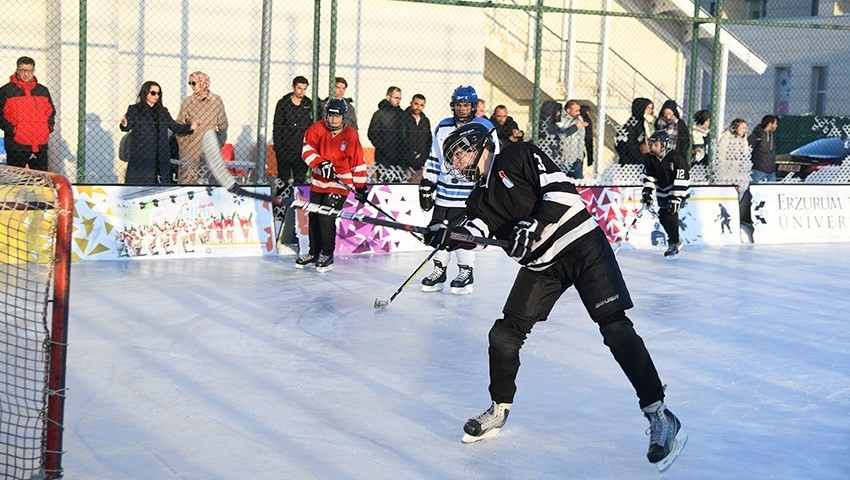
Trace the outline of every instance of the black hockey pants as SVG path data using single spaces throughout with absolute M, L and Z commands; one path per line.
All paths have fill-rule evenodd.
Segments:
M 323 254 L 329 256 L 333 256 L 335 245 L 336 218 L 332 216 L 317 214 L 319 213 L 308 213 L 309 225 L 309 253 L 313 255 Z M 323 193 L 310 191 L 310 202 L 328 206 L 335 209 L 341 209 L 345 202 L 345 197 L 339 194 Z
M 516 390 L 515 382 L 520 364 L 519 351 L 536 322 L 546 320 L 556 301 L 571 286 L 575 285 L 589 314 L 598 325 L 604 341 L 636 391 L 641 408 L 663 398 L 663 388 L 655 367 L 642 339 L 635 331 L 624 310 L 633 306 L 614 255 L 603 234 L 599 232 L 577 242 L 576 250 L 545 270 L 537 272 L 524 268 L 519 271 L 513 287 L 503 310 L 504 317 L 495 322 L 489 333 L 490 394 L 492 400 L 498 403 L 513 403 Z

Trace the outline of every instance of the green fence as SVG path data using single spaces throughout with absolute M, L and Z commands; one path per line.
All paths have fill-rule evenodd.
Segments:
M 48 144 L 50 168 L 84 184 L 147 183 L 151 165 L 139 176 L 118 156 L 124 133 L 119 126 L 133 104 L 145 105 L 148 95 L 138 96 L 146 81 L 157 81 L 163 105 L 178 123 L 198 122 L 199 130 L 216 129 L 239 178 L 247 183 L 273 183 L 281 145 L 274 146 L 275 114 L 297 75 L 309 79 L 306 97 L 312 100 L 314 120 L 320 118 L 319 103 L 334 92 L 335 77 L 344 77 L 367 158 L 372 156 L 371 119 L 392 85 L 401 88 L 403 110 L 417 93 L 426 97 L 425 113 L 432 127 L 450 114 L 451 93 L 459 84 L 475 86 L 488 117 L 502 104 L 526 140 L 540 142 L 553 108 L 573 98 L 589 109 L 594 153 L 583 161 L 584 183 L 635 183 L 640 169 L 621 165 L 613 145 L 637 97 L 652 100 L 657 115 L 666 101 L 673 100 L 689 134 L 694 113 L 705 108 L 711 113 L 711 138 L 719 140 L 734 118 L 745 119 L 750 132 L 765 114 L 812 118 L 813 129 L 824 118 L 850 116 L 850 21 L 848 0 L 751 2 L 743 0 L 661 1 L 572 0 L 524 1 L 408 1 L 368 0 L 297 2 L 248 0 L 236 3 L 217 0 L 73 1 L 26 1 L 0 21 L 0 65 L 13 75 L 19 56 L 33 57 L 38 81 L 49 88 L 56 108 L 54 128 Z M 178 136 L 177 148 L 155 142 L 151 132 L 132 150 L 146 162 L 160 154 L 172 160 L 158 174 L 169 177 L 182 169 L 184 183 L 208 182 L 191 137 Z M 720 143 L 709 141 L 710 163 L 694 170 L 695 183 L 746 183 L 746 159 L 719 158 Z M 846 130 L 801 133 L 781 123 L 776 137 L 786 151 L 819 136 L 848 136 Z M 373 178 L 383 181 L 415 181 L 417 162 L 400 158 L 396 166 Z M 208 75 L 211 97 L 193 96 L 194 71 Z M 221 99 L 227 122 L 209 112 L 216 96 Z M 733 162 L 743 162 L 736 175 L 719 173 Z M 566 142 L 552 153 L 568 164 Z

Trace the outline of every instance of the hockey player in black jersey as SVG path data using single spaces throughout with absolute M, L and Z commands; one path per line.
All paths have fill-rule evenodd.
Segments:
M 519 352 L 535 323 L 546 320 L 558 298 L 571 286 L 575 287 L 589 315 L 598 325 L 604 341 L 636 391 L 640 407 L 650 422 L 649 460 L 663 470 L 675 459 L 685 440 L 679 421 L 664 405 L 664 389 L 648 351 L 624 311 L 633 305 L 612 249 L 604 234 L 588 211 L 574 185 L 550 158 L 531 143 L 512 143 L 493 158 L 489 133 L 481 123 L 471 123 L 455 130 L 444 142 L 444 156 L 447 166 L 478 180 L 467 201 L 465 216 L 456 227 L 433 228 L 427 239 L 432 246 L 446 245 L 448 249 L 469 248 L 469 244 L 453 243 L 448 236 L 450 231 L 508 240 L 507 254 L 522 265 L 503 308 L 503 318 L 496 320 L 489 333 L 490 408 L 466 422 L 462 442 L 470 443 L 494 436 L 506 423 L 517 389 L 515 381 L 520 364 Z
M 659 220 L 667 235 L 668 248 L 664 254 L 666 258 L 673 259 L 677 257 L 683 243 L 679 235 L 679 220 L 678 215 L 682 202 L 689 196 L 689 166 L 686 160 L 675 150 L 671 147 L 669 135 L 663 131 L 657 131 L 648 140 L 650 152 L 645 155 L 644 180 L 644 187 L 642 193 L 642 202 L 647 205 L 651 205 L 653 201 L 652 194 L 654 189 L 658 201 L 659 209 Z

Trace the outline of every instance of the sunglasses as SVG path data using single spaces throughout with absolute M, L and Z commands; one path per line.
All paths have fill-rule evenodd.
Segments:
M 194 81 L 190 81 L 189 80 L 188 85 L 192 86 L 196 86 L 197 84 L 198 83 Z
M 148 91 L 149 95 L 155 96 L 159 96 L 161 92 L 159 91 Z

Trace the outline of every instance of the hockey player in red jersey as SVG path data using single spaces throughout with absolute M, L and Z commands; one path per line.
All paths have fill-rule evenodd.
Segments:
M 326 104 L 324 119 L 316 122 L 305 132 L 302 151 L 302 158 L 312 170 L 309 202 L 328 206 L 335 209 L 341 209 L 349 192 L 347 185 L 354 187 L 358 200 L 365 200 L 365 185 L 367 174 L 363 151 L 357 131 L 344 124 L 343 117 L 348 107 L 344 99 L 332 99 Z M 309 252 L 296 258 L 296 268 L 315 266 L 318 272 L 327 272 L 333 269 L 333 254 L 335 247 L 335 218 L 317 213 L 309 213 Z

